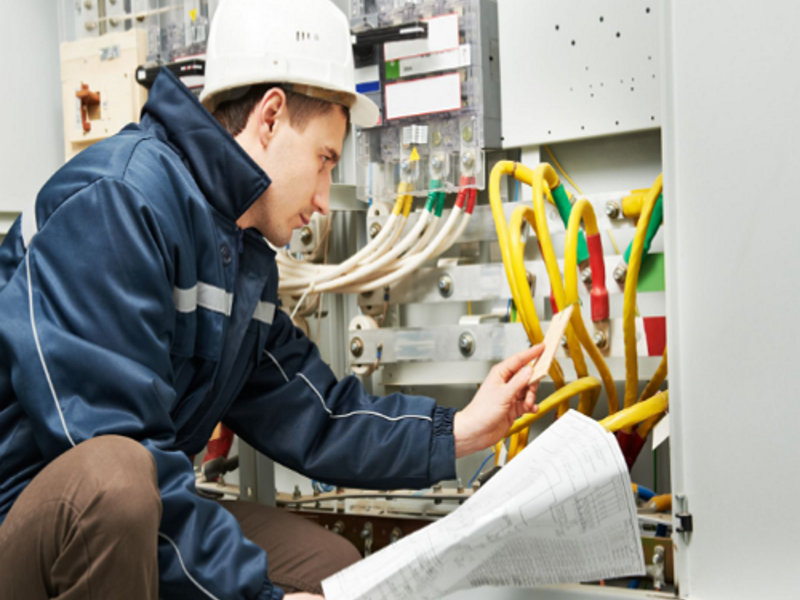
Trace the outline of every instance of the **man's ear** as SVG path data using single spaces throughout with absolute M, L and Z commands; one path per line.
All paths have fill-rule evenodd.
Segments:
M 256 116 L 258 120 L 258 134 L 259 140 L 263 148 L 267 147 L 284 121 L 288 118 L 288 111 L 285 92 L 279 88 L 271 88 L 265 93 L 256 109 Z

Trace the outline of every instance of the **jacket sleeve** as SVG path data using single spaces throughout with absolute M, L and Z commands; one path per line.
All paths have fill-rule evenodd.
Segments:
M 120 181 L 100 179 L 60 205 L 31 239 L 22 262 L 4 291 L 4 307 L 11 311 L 2 335 L 13 348 L 12 380 L 19 400 L 34 424 L 36 442 L 47 462 L 86 439 L 114 433 L 140 441 L 155 458 L 163 511 L 159 534 L 158 555 L 161 597 L 189 599 L 281 599 L 284 593 L 268 581 L 266 553 L 244 538 L 235 519 L 223 507 L 195 495 L 193 467 L 186 455 L 174 449 L 175 432 L 170 413 L 176 402 L 170 352 L 175 319 L 170 251 L 155 216 L 134 190 Z
M 291 321 L 283 311 L 277 311 L 264 351 L 265 355 L 224 421 L 249 444 L 278 462 L 309 477 L 333 484 L 375 489 L 422 488 L 442 480 L 455 478 L 455 452 L 453 432 L 454 409 L 440 407 L 430 398 L 395 393 L 384 397 L 369 396 L 357 378 L 352 375 L 338 381 L 328 366 L 322 361 L 317 348 Z

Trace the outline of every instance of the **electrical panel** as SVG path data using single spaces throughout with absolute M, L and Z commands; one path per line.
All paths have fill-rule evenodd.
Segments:
M 455 191 L 466 185 L 483 189 L 485 185 L 484 149 L 501 147 L 497 3 L 490 0 L 437 0 L 415 3 L 379 0 L 352 2 L 351 23 L 355 32 L 379 32 L 387 28 L 410 29 L 421 23 L 426 30 L 423 38 L 377 43 L 373 48 L 356 46 L 357 89 L 372 98 L 381 107 L 381 121 L 375 128 L 359 130 L 357 144 L 357 197 L 364 201 L 393 200 L 401 183 L 409 184 L 413 196 L 423 196 L 433 189 Z
M 61 0 L 62 42 L 90 39 L 137 29 L 146 32 L 146 61 L 166 64 L 186 57 L 204 54 L 210 21 L 219 0 Z

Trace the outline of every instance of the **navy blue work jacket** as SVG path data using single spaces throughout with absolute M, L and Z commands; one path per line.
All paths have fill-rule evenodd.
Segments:
M 366 394 L 356 377 L 337 380 L 312 344 L 277 307 L 278 270 L 273 252 L 256 231 L 237 229 L 236 220 L 271 185 L 268 177 L 179 81 L 166 71 L 157 78 L 139 125 L 129 125 L 120 133 L 81 152 L 53 176 L 13 226 L 0 249 L 0 523 L 24 488 L 48 463 L 83 440 L 114 433 L 140 441 L 155 457 L 163 509 L 158 549 L 161 595 L 166 599 L 280 599 L 284 593 L 268 581 L 266 553 L 244 538 L 235 520 L 223 507 L 196 496 L 190 456 L 201 451 L 219 420 L 263 454 L 307 476 L 335 484 L 387 489 L 398 487 L 420 488 L 455 475 L 453 412 L 427 398 L 396 394 L 378 398 Z

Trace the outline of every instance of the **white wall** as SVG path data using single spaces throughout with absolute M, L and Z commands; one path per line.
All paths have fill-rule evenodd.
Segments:
M 64 161 L 61 105 L 58 20 L 55 0 L 26 0 L 4 3 L 0 29 L 0 79 L 3 83 L 3 93 L 0 97 L 0 207 L 0 238 L 4 235 L 20 210 Z

